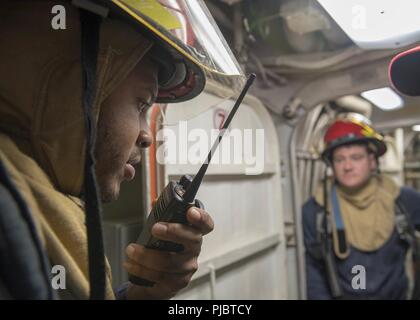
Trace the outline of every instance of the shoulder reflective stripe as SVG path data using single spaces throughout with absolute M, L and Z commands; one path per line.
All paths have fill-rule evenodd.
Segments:
M 333 210 L 334 211 L 335 229 L 333 232 L 333 243 L 335 252 L 337 257 L 341 259 L 345 259 L 349 256 L 350 252 L 350 247 L 347 242 L 347 238 L 345 232 L 344 225 L 342 220 L 340 207 L 338 201 L 336 190 L 336 186 L 334 184 L 332 187 L 332 194 L 331 198 Z
M 333 186 L 332 189 L 332 203 L 333 211 L 335 219 L 336 228 L 339 230 L 343 230 L 344 229 L 344 225 L 342 220 L 340 207 L 339 205 L 335 186 Z
M 322 211 L 318 211 L 316 214 L 316 238 L 318 243 L 322 243 L 321 242 L 323 238 L 323 234 L 325 233 L 323 222 L 324 224 L 324 212 Z

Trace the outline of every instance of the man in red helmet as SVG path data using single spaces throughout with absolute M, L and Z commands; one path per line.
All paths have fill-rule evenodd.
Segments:
M 381 135 L 372 128 L 366 119 L 355 117 L 348 117 L 335 121 L 328 129 L 324 137 L 325 147 L 321 157 L 333 170 L 333 179 L 325 179 L 313 196 L 303 207 L 303 225 L 306 256 L 307 293 L 309 299 L 331 299 L 336 298 L 359 299 L 407 299 L 410 293 L 408 277 L 405 266 L 407 250 L 412 247 L 414 262 L 418 261 L 415 237 L 415 226 L 420 224 L 420 213 L 418 209 L 420 201 L 420 194 L 409 188 L 397 186 L 393 180 L 377 172 L 377 158 L 386 153 L 386 146 Z M 416 284 L 412 295 L 418 294 L 418 288 Z

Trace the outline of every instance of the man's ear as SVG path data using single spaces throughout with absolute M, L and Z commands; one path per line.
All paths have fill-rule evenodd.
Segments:
M 376 158 L 374 154 L 370 152 L 368 154 L 369 166 L 371 171 L 376 171 L 378 167 L 377 159 Z

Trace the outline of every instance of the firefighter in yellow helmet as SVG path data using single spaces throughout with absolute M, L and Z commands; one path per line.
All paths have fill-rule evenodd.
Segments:
M 7 244 L 0 252 L 0 296 L 15 298 L 113 299 L 170 298 L 188 284 L 197 267 L 197 258 L 201 249 L 202 237 L 213 229 L 213 220 L 204 210 L 192 207 L 187 213 L 188 225 L 158 222 L 151 231 L 158 238 L 180 243 L 185 247 L 182 253 L 161 252 L 133 244 L 128 246 L 125 267 L 129 273 L 156 283 L 151 288 L 126 283 L 114 293 L 111 286 L 109 266 L 104 258 L 100 220 L 100 203 L 115 200 L 118 196 L 121 182 L 133 179 L 135 172 L 134 166 L 140 161 L 140 149 L 150 146 L 152 138 L 146 122 L 147 109 L 155 102 L 171 103 L 192 99 L 202 91 L 207 79 L 235 89 L 242 87 L 243 77 L 240 69 L 202 1 L 167 0 L 55 1 L 9 1 L 0 3 L 0 192 L 0 225 L 14 225 L 2 234 L 2 242 Z M 66 273 L 66 289 L 52 290 L 48 277 L 52 265 L 64 266 Z M 53 28 L 51 10 L 57 6 L 65 11 L 65 28 Z M 7 264 L 16 266 L 15 273 L 3 266 Z M 4 260 L 13 257 L 14 262 Z

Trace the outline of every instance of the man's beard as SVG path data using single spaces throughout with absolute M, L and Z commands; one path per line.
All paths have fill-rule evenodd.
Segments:
M 97 184 L 99 188 L 99 193 L 102 203 L 108 203 L 117 200 L 119 195 L 120 185 L 121 182 L 119 177 L 119 173 L 122 169 L 121 163 L 125 163 L 121 159 L 120 150 L 117 145 L 112 143 L 113 139 L 109 132 L 106 128 L 99 128 L 103 130 L 98 130 L 98 134 L 95 151 Z
M 99 183 L 99 180 L 98 182 L 98 186 L 100 198 L 103 204 L 104 203 L 109 203 L 114 201 L 118 199 L 119 193 L 119 187 L 118 190 L 115 190 L 115 188 L 110 187 L 109 184 L 103 183 Z

